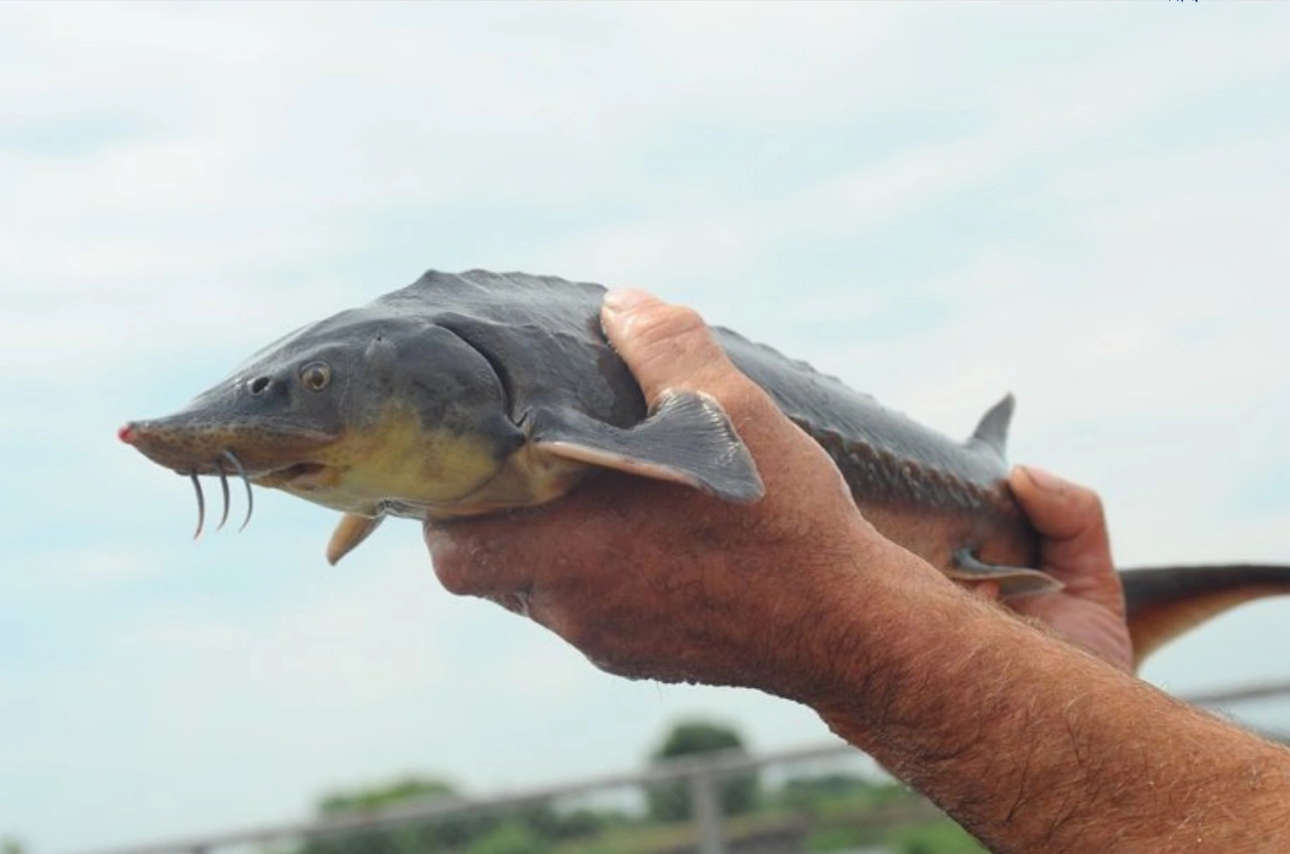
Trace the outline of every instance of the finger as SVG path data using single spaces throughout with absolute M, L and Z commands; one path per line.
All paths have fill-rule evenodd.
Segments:
M 557 502 L 529 510 L 443 522 L 428 519 L 423 525 L 423 535 L 435 572 L 444 588 L 453 594 L 492 598 L 528 593 L 551 584 L 553 576 L 559 579 L 565 555 L 612 554 L 620 549 L 624 531 L 622 509 L 614 504 L 614 498 L 626 494 L 622 482 L 625 476 L 603 476 Z M 630 492 L 648 506 L 652 490 L 671 484 L 634 484 Z
M 572 546 L 588 540 L 595 531 L 576 528 L 576 520 L 568 517 L 574 500 L 547 508 L 542 513 L 502 515 L 442 522 L 427 520 L 423 526 L 423 536 L 435 572 L 444 588 L 453 594 L 492 598 L 517 593 L 525 593 L 534 586 L 538 569 L 550 562 L 551 543 L 564 531 L 564 540 Z M 571 529 L 578 532 L 573 537 L 568 534 Z
M 1010 475 L 1010 485 L 1028 518 L 1042 537 L 1042 557 L 1045 569 L 1056 575 L 1108 570 L 1111 564 L 1109 542 L 1102 504 L 1095 492 L 1068 482 L 1038 468 L 1018 466 Z
M 692 309 L 668 304 L 646 293 L 636 290 L 617 290 L 607 293 L 602 312 L 602 325 L 612 344 L 628 365 L 649 402 L 653 404 L 664 390 L 679 388 L 718 391 L 720 387 L 748 382 L 734 367 L 700 316 Z
M 506 565 L 505 559 L 496 553 L 491 544 L 495 541 L 493 535 L 503 533 L 497 529 L 502 520 L 471 520 L 462 522 L 442 524 L 428 520 L 423 527 L 423 534 L 435 573 L 444 587 L 453 594 L 492 597 L 523 586 Z

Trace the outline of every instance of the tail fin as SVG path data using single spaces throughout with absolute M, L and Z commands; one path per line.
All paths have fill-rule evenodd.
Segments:
M 1135 664 L 1139 665 L 1150 654 L 1178 636 L 1232 607 L 1263 597 L 1290 593 L 1290 565 L 1234 565 L 1188 566 L 1130 569 L 1121 573 L 1125 591 L 1128 623 L 1134 646 Z

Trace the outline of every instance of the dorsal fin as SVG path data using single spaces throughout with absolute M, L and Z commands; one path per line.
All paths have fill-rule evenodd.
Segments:
M 1001 457 L 1006 457 L 1006 446 L 1008 429 L 1015 405 L 1015 397 L 1010 393 L 985 413 L 969 441 L 969 445 L 983 445 L 992 449 Z

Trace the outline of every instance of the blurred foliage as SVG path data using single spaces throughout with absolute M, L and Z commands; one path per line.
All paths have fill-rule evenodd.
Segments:
M 746 752 L 743 739 L 734 728 L 706 721 L 690 721 L 677 724 L 668 732 L 662 744 L 650 755 L 653 762 L 717 751 Z M 690 785 L 687 780 L 647 787 L 647 796 L 650 817 L 657 821 L 670 822 L 686 821 L 692 818 L 693 808 Z M 728 777 L 720 784 L 719 797 L 722 812 L 729 816 L 742 814 L 752 809 L 756 803 L 758 789 L 757 774 L 750 772 Z
M 24 854 L 25 850 L 24 846 L 14 837 L 4 836 L 0 838 L 0 854 Z
M 874 779 L 856 775 L 835 773 L 809 777 L 789 778 L 777 792 L 775 801 L 804 821 L 811 830 L 807 843 L 812 851 L 836 850 L 889 843 L 888 828 L 926 821 L 939 816 L 939 812 L 920 796 L 898 783 L 885 779 Z
M 896 854 L 990 854 L 971 835 L 949 819 L 943 820 L 897 831 L 891 835 L 889 845 L 894 844 L 892 851 Z
M 853 827 L 825 826 L 812 831 L 803 842 L 802 849 L 806 852 L 824 852 L 841 851 L 855 849 L 871 844 L 874 840 L 873 834 Z
M 756 775 L 742 774 L 718 781 L 723 814 L 723 831 L 731 854 L 759 850 L 800 850 L 814 854 L 869 848 L 894 854 L 982 854 L 986 850 L 919 796 L 896 782 L 848 773 L 831 772 L 790 777 L 778 786 L 762 791 Z M 452 813 L 441 818 L 334 834 L 310 840 L 290 854 L 618 854 L 689 854 L 697 849 L 698 831 L 693 822 L 681 823 L 693 813 L 688 782 L 653 786 L 646 791 L 647 813 L 635 816 L 607 809 L 570 809 L 551 802 Z M 318 804 L 319 815 L 333 819 L 370 814 L 419 801 L 462 798 L 456 789 L 443 779 L 413 777 L 374 787 L 330 794 Z M 690 720 L 672 727 L 650 758 L 650 762 L 713 751 L 744 751 L 744 741 L 732 727 Z M 14 848 L 0 848 L 0 854 L 22 854 L 14 842 Z
M 469 854 L 550 854 L 551 844 L 529 825 L 514 819 L 510 819 L 503 822 L 487 834 L 475 840 L 467 850 Z
M 810 803 L 818 800 L 852 796 L 869 791 L 875 786 L 872 781 L 854 774 L 832 773 L 817 776 L 788 778 L 782 786 L 781 797 L 788 803 Z
M 614 813 L 585 810 L 558 811 L 551 804 L 530 804 L 502 810 L 458 812 L 444 817 L 390 827 L 332 834 L 307 841 L 296 854 L 414 854 L 437 851 L 463 851 L 469 854 L 549 854 L 552 845 L 598 834 L 607 826 L 626 820 Z M 319 815 L 328 819 L 367 814 L 420 801 L 455 800 L 460 797 L 454 786 L 440 779 L 407 778 L 390 784 L 329 795 L 318 804 Z
M 790 807 L 815 813 L 827 813 L 832 805 L 839 804 L 850 810 L 858 806 L 875 807 L 904 800 L 909 793 L 901 784 L 885 781 L 877 781 L 853 774 L 833 773 L 809 777 L 795 777 L 787 779 L 778 793 L 778 801 Z
M 452 784 L 440 779 L 426 779 L 413 777 L 396 781 L 385 785 L 326 796 L 320 803 L 318 809 L 320 815 L 326 817 L 372 811 L 416 800 L 439 798 L 452 798 L 458 795 Z

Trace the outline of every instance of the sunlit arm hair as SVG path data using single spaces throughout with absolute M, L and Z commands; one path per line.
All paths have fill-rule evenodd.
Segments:
M 850 620 L 838 613 L 835 651 L 817 663 L 834 674 L 830 693 L 812 701 L 831 727 L 927 795 L 998 854 L 1029 852 L 1290 852 L 1290 751 L 1184 704 L 1104 662 L 926 574 L 892 572 L 892 587 L 920 586 L 920 590 L 867 591 L 863 613 Z M 889 595 L 904 603 L 917 596 L 920 620 L 935 630 L 915 631 L 874 615 L 908 613 L 904 608 L 885 609 L 873 599 Z

